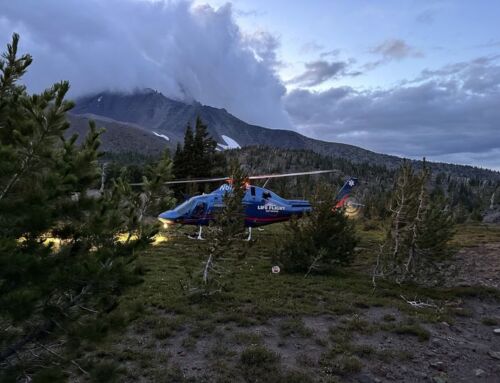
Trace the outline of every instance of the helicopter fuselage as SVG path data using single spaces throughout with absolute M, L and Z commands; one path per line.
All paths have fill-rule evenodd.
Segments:
M 293 217 L 300 217 L 311 211 L 312 207 L 310 202 L 306 200 L 296 200 L 286 199 L 281 197 L 272 191 L 265 188 L 252 185 L 248 185 L 242 200 L 245 216 L 245 227 L 257 227 L 290 220 Z M 232 186 L 226 183 L 211 193 L 192 197 L 173 209 L 161 213 L 158 218 L 165 224 L 178 224 L 204 226 L 208 225 L 217 218 L 218 213 L 223 209 L 225 195 L 232 192 Z M 344 201 L 351 189 L 357 182 L 357 178 L 351 178 L 344 184 L 336 198 L 336 201 Z
M 282 198 L 270 190 L 249 184 L 242 200 L 245 216 L 245 226 L 250 227 L 262 226 L 278 222 L 288 221 L 293 215 L 299 217 L 311 210 L 311 205 L 309 201 L 305 200 L 290 200 Z M 231 185 L 225 184 L 218 189 L 211 193 L 193 197 L 190 198 L 180 205 L 173 209 L 164 212 L 159 215 L 159 219 L 163 222 L 169 224 L 175 224 L 173 223 L 192 225 L 205 226 L 216 219 L 218 212 L 220 212 L 224 206 L 224 196 L 232 191 Z

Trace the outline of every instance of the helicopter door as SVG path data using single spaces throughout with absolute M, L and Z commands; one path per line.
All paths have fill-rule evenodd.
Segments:
M 194 207 L 192 211 L 192 214 L 193 218 L 204 218 L 206 215 L 208 206 L 206 202 L 202 201 L 198 201 Z

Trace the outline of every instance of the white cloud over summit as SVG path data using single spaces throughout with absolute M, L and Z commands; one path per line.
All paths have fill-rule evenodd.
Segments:
M 245 36 L 234 21 L 232 6 L 228 4 L 217 9 L 207 5 L 196 6 L 184 1 L 92 0 L 43 0 L 28 0 L 22 1 L 0 0 L 0 41 L 4 47 L 14 31 L 21 34 L 21 50 L 31 53 L 35 60 L 25 79 L 31 91 L 39 91 L 60 80 L 70 80 L 73 96 L 109 89 L 114 90 L 130 90 L 147 87 L 159 90 L 168 96 L 184 99 L 195 99 L 205 104 L 225 108 L 246 121 L 275 128 L 293 129 L 281 102 L 286 90 L 274 70 L 278 62 L 275 55 L 279 42 L 271 35 L 263 32 Z

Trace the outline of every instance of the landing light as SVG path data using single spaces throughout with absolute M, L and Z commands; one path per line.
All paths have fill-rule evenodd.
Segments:
M 161 221 L 159 222 L 162 222 L 163 226 L 164 229 L 168 229 L 170 225 L 174 224 L 174 221 L 162 218 L 157 218 Z

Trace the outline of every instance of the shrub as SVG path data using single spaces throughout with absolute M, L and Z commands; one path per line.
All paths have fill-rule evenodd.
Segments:
M 342 355 L 334 362 L 333 366 L 333 371 L 337 374 L 342 375 L 346 375 L 356 373 L 362 370 L 362 364 L 360 360 L 353 356 L 348 356 Z
M 292 272 L 331 271 L 337 267 L 350 264 L 354 257 L 354 250 L 357 243 L 353 222 L 349 220 L 342 209 L 332 210 L 331 203 L 323 201 L 314 204 L 313 211 L 301 220 L 293 219 L 286 226 L 286 233 L 278 246 L 277 257 L 286 272 Z
M 291 336 L 310 337 L 313 335 L 313 331 L 305 326 L 304 322 L 300 319 L 289 319 L 282 322 L 279 329 L 280 335 L 283 337 Z
M 113 362 L 107 361 L 95 363 L 91 371 L 90 376 L 92 381 L 98 383 L 110 383 L 118 381 L 119 378 L 120 370 L 117 364 Z
M 262 345 L 247 347 L 241 354 L 240 361 L 241 372 L 246 382 L 252 383 L 283 382 L 284 380 L 280 368 L 280 355 L 269 350 Z
M 402 335 L 409 335 L 416 336 L 420 342 L 423 342 L 429 340 L 430 336 L 430 332 L 418 324 L 406 324 L 404 325 L 399 325 L 395 327 L 392 331 L 397 334 Z
M 489 317 L 485 317 L 481 319 L 481 323 L 484 325 L 489 326 L 495 326 L 499 324 L 499 321 L 495 318 Z
M 274 364 L 279 361 L 279 355 L 273 352 L 262 346 L 258 345 L 259 346 L 253 346 L 246 349 L 242 352 L 240 359 L 242 365 L 247 366 L 256 366 L 261 367 Z

